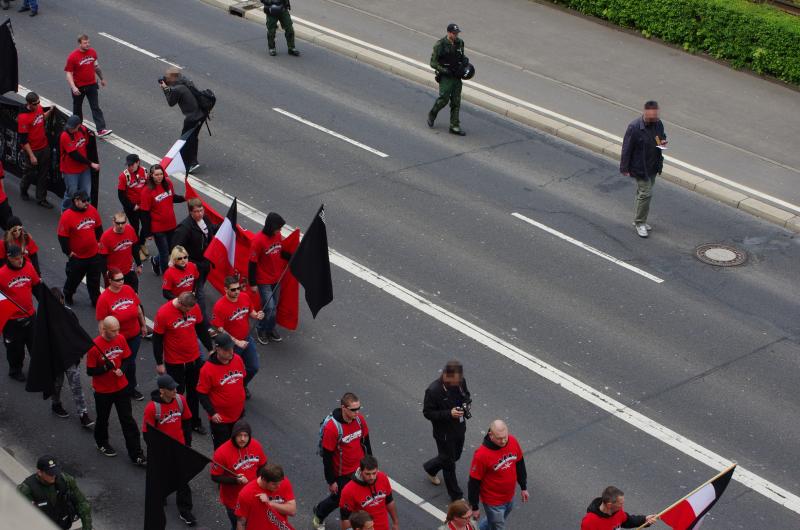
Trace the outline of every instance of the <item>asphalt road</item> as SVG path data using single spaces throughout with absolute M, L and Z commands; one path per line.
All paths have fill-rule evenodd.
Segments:
M 109 126 L 120 136 L 160 156 L 178 136 L 181 120 L 177 109 L 168 109 L 155 82 L 167 65 L 96 34 L 103 31 L 178 63 L 202 87 L 212 87 L 219 99 L 211 137 L 201 135 L 199 177 L 265 212 L 277 210 L 293 225 L 306 226 L 320 202 L 325 202 L 331 247 L 689 438 L 796 494 L 800 491 L 800 467 L 796 458 L 799 406 L 795 392 L 798 352 L 798 240 L 783 230 L 663 182 L 655 189 L 652 238 L 640 241 L 631 228 L 632 184 L 609 161 L 466 105 L 461 114 L 468 137 L 448 136 L 444 112 L 433 132 L 423 125 L 432 92 L 300 41 L 303 57 L 266 57 L 263 29 L 191 0 L 94 3 L 78 0 L 50 6 L 38 18 L 14 17 L 22 84 L 67 107 L 71 103 L 61 68 L 78 32 L 89 31 L 110 85 L 100 96 Z M 304 310 L 299 331 L 266 348 L 246 414 L 270 458 L 285 465 L 298 497 L 297 528 L 308 527 L 311 506 L 324 494 L 320 460 L 315 455 L 319 422 L 345 390 L 361 395 L 378 457 L 389 476 L 443 510 L 447 493 L 426 482 L 420 466 L 433 449 L 429 426 L 420 413 L 423 390 L 445 360 L 455 356 L 464 362 L 475 400 L 467 451 L 458 468 L 465 487 L 469 455 L 492 418 L 505 418 L 525 450 L 533 500 L 515 511 L 509 528 L 575 529 L 590 499 L 611 482 L 626 490 L 629 511 L 654 513 L 714 474 L 712 470 L 340 269 L 334 269 L 335 301 L 314 320 Z M 141 528 L 144 473 L 124 460 L 102 458 L 76 421 L 53 418 L 46 405 L 9 380 L 0 387 L 0 441 L 30 466 L 41 451 L 57 452 L 90 493 L 100 521 L 119 529 Z M 798 515 L 735 482 L 705 525 L 721 529 L 797 528 Z M 40 244 L 45 281 L 60 285 L 64 262 L 55 238 L 56 215 L 18 201 L 13 177 L 5 182 L 14 208 Z M 517 220 L 510 213 L 519 212 L 666 280 L 659 285 Z M 691 256 L 694 246 L 723 241 L 749 251 L 747 266 L 725 270 L 703 265 Z M 126 153 L 102 141 L 101 213 L 106 220 L 118 207 L 115 184 Z M 209 528 L 226 527 L 211 483 L 202 476 L 195 479 L 196 515 Z M 279 107 L 389 154 L 384 159 L 277 113 Z M 399 497 L 402 527 L 416 530 L 436 527 L 431 516 Z M 157 279 L 145 271 L 141 291 L 150 316 L 162 301 Z M 142 391 L 154 388 L 153 359 L 147 343 L 140 352 L 139 369 Z M 74 306 L 88 330 L 94 328 L 93 314 L 83 291 Z M 123 447 L 118 428 L 112 424 L 112 444 Z M 170 528 L 181 524 L 170 507 Z M 210 439 L 196 445 L 210 453 Z

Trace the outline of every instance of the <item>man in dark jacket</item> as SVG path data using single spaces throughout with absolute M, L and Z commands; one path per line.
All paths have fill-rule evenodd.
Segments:
M 277 27 L 279 22 L 284 31 L 288 49 L 288 53 L 293 56 L 300 56 L 300 52 L 295 47 L 295 37 L 292 20 L 289 11 L 291 7 L 289 0 L 261 0 L 266 15 L 267 39 L 269 54 L 271 56 L 277 55 L 275 39 Z
M 64 529 L 69 529 L 75 520 L 80 519 L 82 527 L 87 530 L 92 528 L 91 508 L 84 494 L 80 491 L 74 478 L 68 474 L 61 472 L 54 457 L 45 454 L 37 460 L 37 472 L 25 479 L 17 488 L 19 492 L 38 508 L 58 527 Z
M 458 483 L 455 466 L 462 453 L 465 439 L 466 421 L 469 417 L 470 394 L 463 376 L 463 367 L 459 361 L 453 360 L 447 362 L 440 377 L 431 383 L 425 392 L 423 407 L 423 415 L 432 423 L 434 439 L 436 443 L 438 455 L 422 464 L 429 479 L 435 486 L 442 483 L 436 475 L 441 469 L 446 487 L 451 500 L 463 499 L 464 495 Z
M 200 276 L 195 285 L 195 294 L 205 321 L 210 322 L 206 309 L 204 292 L 204 288 L 211 266 L 210 262 L 204 257 L 204 253 L 217 230 L 219 225 L 213 225 L 205 213 L 203 202 L 198 197 L 187 200 L 189 215 L 179 223 L 172 237 L 172 246 L 180 245 L 186 249 L 190 261 L 197 266 Z
M 643 525 L 649 526 L 658 520 L 656 515 L 630 515 L 624 511 L 624 493 L 619 489 L 613 486 L 608 486 L 603 492 L 601 497 L 595 498 L 586 509 L 587 513 L 584 517 L 581 524 L 581 530 L 613 530 L 619 528 L 637 528 Z
M 463 66 L 468 62 L 464 54 L 464 42 L 459 38 L 460 28 L 456 23 L 450 23 L 447 27 L 447 35 L 436 42 L 433 48 L 430 65 L 436 73 L 436 78 L 439 85 L 439 95 L 428 114 L 427 121 L 428 126 L 432 128 L 439 111 L 450 103 L 450 120 L 449 133 L 464 137 L 465 133 L 460 127 L 459 115 L 461 98 Z
M 188 131 L 194 130 L 182 150 L 182 155 L 188 172 L 195 171 L 200 166 L 197 160 L 199 130 L 202 123 L 207 117 L 200 107 L 190 87 L 194 86 L 191 80 L 183 76 L 178 68 L 170 68 L 159 82 L 168 103 L 171 107 L 177 104 L 184 116 L 182 135 Z
M 659 109 L 657 101 L 647 101 L 644 106 L 643 115 L 636 119 L 628 125 L 623 141 L 620 163 L 620 171 L 623 175 L 635 178 L 637 183 L 634 224 L 637 234 L 641 237 L 646 238 L 651 228 L 647 221 L 654 182 L 657 175 L 661 173 L 663 168 L 663 156 L 661 151 L 666 149 L 667 141 L 663 124 L 659 118 Z

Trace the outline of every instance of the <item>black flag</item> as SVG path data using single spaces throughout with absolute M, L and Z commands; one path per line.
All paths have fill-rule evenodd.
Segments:
M 320 309 L 333 300 L 332 284 L 325 218 L 324 205 L 321 205 L 314 219 L 302 239 L 290 262 L 291 272 L 305 289 L 305 298 L 314 318 L 315 318 Z
M 94 344 L 92 339 L 81 326 L 76 315 L 55 296 L 43 282 L 35 288 L 40 289 L 37 313 L 33 324 L 34 328 L 33 345 L 26 387 L 27 392 L 42 392 L 45 400 L 53 394 L 55 376 L 63 372 L 69 367 L 77 364 Z
M 166 526 L 166 517 L 164 511 L 164 499 L 198 474 L 212 460 L 160 431 L 155 426 L 149 426 L 144 436 L 147 447 L 147 457 L 144 530 L 164 530 Z
M 18 92 L 18 62 L 17 51 L 13 35 L 10 17 L 0 25 L 0 95 L 10 91 L 14 92 Z

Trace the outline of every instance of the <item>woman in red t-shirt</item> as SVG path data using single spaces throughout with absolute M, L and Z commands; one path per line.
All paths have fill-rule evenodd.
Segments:
M 161 165 L 156 164 L 150 167 L 146 185 L 141 192 L 140 201 L 140 206 L 142 226 L 142 234 L 153 239 L 158 250 L 158 256 L 152 256 L 150 260 L 155 274 L 160 276 L 161 270 L 167 269 L 172 236 L 177 225 L 173 204 L 185 202 L 185 197 L 175 194 L 173 186 Z
M 195 292 L 195 288 L 200 277 L 198 268 L 195 264 L 188 261 L 188 254 L 186 250 L 183 246 L 177 245 L 171 250 L 169 266 L 164 272 L 162 286 L 162 295 L 168 300 L 175 298 L 183 292 Z
M 13 216 L 8 219 L 8 228 L 0 245 L 0 266 L 5 263 L 7 256 L 7 247 L 12 244 L 19 246 L 24 255 L 33 266 L 37 273 L 41 276 L 41 273 L 38 260 L 38 247 L 34 240 L 24 228 L 21 220 L 17 216 Z

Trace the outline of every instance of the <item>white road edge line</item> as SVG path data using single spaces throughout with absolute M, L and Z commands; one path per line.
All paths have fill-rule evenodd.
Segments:
M 154 53 L 144 49 L 124 40 L 104 32 L 99 32 L 98 34 L 145 55 L 177 68 L 183 69 L 183 67 L 175 63 L 169 61 L 158 55 Z
M 602 258 L 642 276 L 656 283 L 663 283 L 664 280 L 656 276 L 616 258 L 608 254 L 593 247 L 545 225 L 516 212 L 512 214 L 512 216 L 536 227 Z
M 412 291 L 330 248 L 330 260 L 336 266 L 468 337 L 626 423 L 705 465 L 720 472 L 731 465 L 732 461 L 653 420 L 583 382 L 511 344 Z M 770 500 L 800 515 L 800 497 L 741 466 L 737 466 L 733 479 Z M 116 135 L 109 135 L 103 139 L 127 153 L 136 152 L 147 163 L 157 163 L 161 158 Z M 226 206 L 232 202 L 233 197 L 210 185 L 192 176 L 194 188 Z M 242 201 L 238 201 L 238 212 L 260 225 L 267 215 Z M 426 502 L 428 507 L 418 506 L 431 514 L 435 513 L 443 521 L 445 513 Z M 412 502 L 420 496 L 407 497 L 398 489 L 399 494 Z M 287 235 L 294 229 L 286 225 L 283 232 Z M 29 91 L 20 85 L 20 93 L 24 94 Z M 68 109 L 58 106 L 63 112 L 70 113 Z
M 374 154 L 380 157 L 385 158 L 389 157 L 389 155 L 355 140 L 317 124 L 299 116 L 277 107 L 272 109 L 272 110 L 306 125 L 335 137 Z

